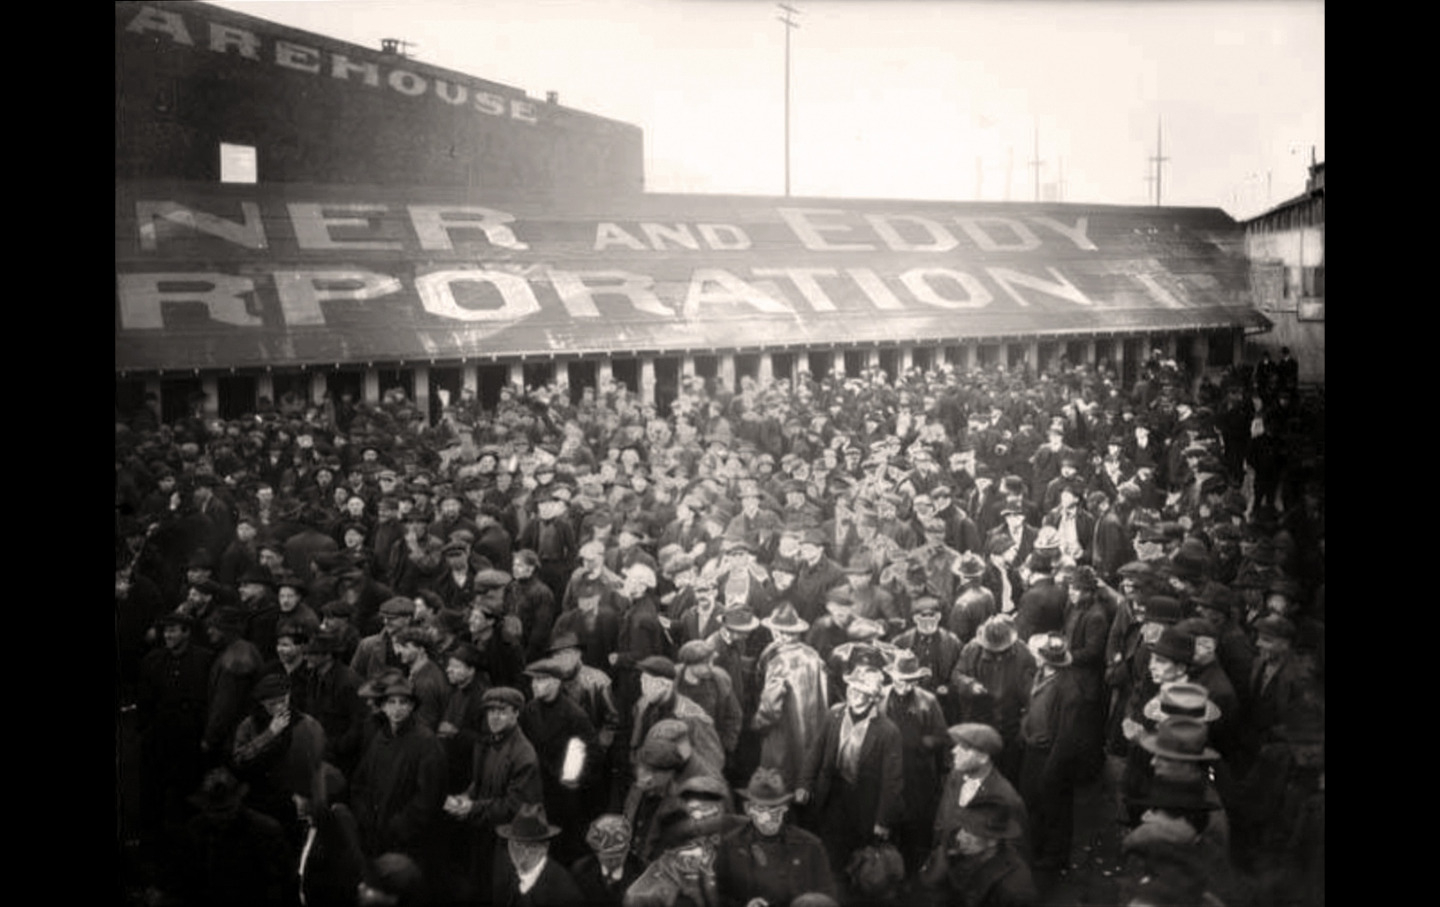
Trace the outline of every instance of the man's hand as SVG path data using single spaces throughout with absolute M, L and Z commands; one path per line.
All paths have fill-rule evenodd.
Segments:
M 287 708 L 273 715 L 268 729 L 272 734 L 279 735 L 288 725 L 291 717 L 290 710 Z
M 1122 733 L 1125 739 L 1133 741 L 1138 738 L 1143 730 L 1143 725 L 1127 717 L 1122 719 Z
M 807 804 L 810 800 L 811 795 L 808 789 L 802 787 L 795 790 L 794 797 L 796 803 L 802 805 Z

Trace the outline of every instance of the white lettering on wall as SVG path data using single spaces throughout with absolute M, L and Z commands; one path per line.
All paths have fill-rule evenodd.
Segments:
M 298 45 L 278 39 L 275 46 L 276 64 L 305 72 L 316 73 L 320 71 L 321 63 L 319 51 L 313 48 Z
M 864 251 L 873 249 L 873 245 L 858 243 L 831 243 L 823 237 L 823 233 L 849 232 L 852 228 L 842 224 L 825 224 L 816 222 L 814 218 L 826 216 L 843 215 L 843 211 L 835 209 L 791 208 L 777 208 L 776 210 L 807 249 L 818 251 Z
M 599 251 L 616 245 L 640 251 L 647 251 L 645 244 L 617 224 L 610 222 L 602 222 L 597 225 L 593 251 Z
M 944 268 L 917 268 L 900 274 L 900 280 L 919 302 L 940 308 L 956 310 L 978 308 L 989 304 L 993 297 L 976 278 L 966 273 Z M 966 291 L 966 298 L 960 299 L 940 295 L 932 281 L 946 281 L 958 284 Z
M 258 61 L 260 42 L 257 36 L 246 30 L 212 22 L 209 26 L 209 47 L 211 51 L 223 53 L 233 48 L 244 58 Z
M 944 252 L 955 248 L 960 243 L 949 231 L 934 221 L 924 217 L 909 215 L 866 215 L 866 219 L 880 237 L 892 250 L 911 252 Z M 923 244 L 916 244 L 906 240 L 895 226 L 895 222 L 912 224 L 929 234 L 930 242 Z
M 751 241 L 743 229 L 738 226 L 727 224 L 699 224 L 697 228 L 701 235 L 712 250 L 745 250 L 751 248 Z
M 434 271 L 416 278 L 416 289 L 424 308 L 433 314 L 462 321 L 517 321 L 540 311 L 540 306 L 529 283 L 519 275 L 487 270 L 457 270 Z M 472 308 L 460 305 L 453 295 L 452 286 L 458 283 L 479 283 L 492 285 L 499 293 L 504 304 L 498 308 Z
M 203 211 L 197 211 L 173 201 L 140 200 L 136 202 L 136 209 L 141 248 L 148 251 L 156 250 L 160 231 L 158 225 L 163 222 L 218 237 L 252 250 L 262 250 L 268 246 L 258 204 L 251 202 L 240 202 L 243 219 L 241 224 Z
M 286 324 L 290 326 L 305 325 L 317 326 L 326 324 L 320 304 L 321 300 L 365 300 L 396 293 L 402 290 L 401 281 L 391 276 L 366 271 L 335 270 L 331 271 L 275 271 L 273 277 Z
M 223 274 L 178 272 L 174 273 L 135 273 L 118 275 L 118 290 L 122 330 L 163 330 L 162 305 L 166 303 L 199 303 L 206 306 L 213 320 L 244 327 L 260 327 L 262 319 L 246 310 L 244 296 L 254 292 L 254 283 L 249 278 Z
M 362 74 L 364 84 L 374 87 L 379 87 L 379 67 L 373 63 L 353 63 L 343 54 L 332 54 L 331 77 L 347 81 L 351 72 Z
M 767 295 L 758 288 L 736 277 L 725 269 L 698 269 L 693 272 L 682 309 L 685 318 L 696 318 L 702 305 L 727 305 L 746 304 L 762 312 L 778 314 L 793 314 L 791 309 Z
M 302 249 L 399 250 L 404 247 L 397 241 L 371 240 L 335 240 L 330 233 L 331 227 L 372 227 L 370 219 L 365 217 L 328 216 L 326 210 L 361 214 L 365 213 L 382 214 L 388 210 L 386 205 L 289 203 L 288 207 L 296 239 Z
M 387 82 L 392 89 L 413 97 L 424 94 L 429 86 L 426 80 L 416 74 L 403 70 L 393 70 L 388 75 Z
M 1046 266 L 1046 270 L 1053 276 L 1053 281 L 1027 274 L 1007 268 L 995 267 L 986 267 L 986 271 L 997 284 L 1016 302 L 1022 306 L 1029 306 L 1027 300 L 1017 291 L 1016 287 L 1025 287 L 1067 300 L 1080 305 L 1090 306 L 1094 303 L 1079 289 L 1070 282 L 1055 268 Z
M 873 270 L 866 268 L 851 268 L 846 271 L 866 295 L 875 307 L 882 310 L 903 310 L 905 306 Z
M 1031 221 L 1054 230 L 1072 241 L 1079 249 L 1087 251 L 1097 251 L 1097 248 L 1087 235 L 1088 223 L 1088 218 L 1083 216 L 1078 218 L 1075 227 L 1071 228 L 1048 216 L 1031 216 Z
M 683 223 L 676 224 L 673 228 L 661 223 L 652 223 L 646 222 L 639 225 L 641 229 L 647 237 L 655 250 L 662 250 L 666 248 L 665 241 L 669 240 L 679 247 L 698 251 L 700 247 L 699 241 L 691 234 L 687 225 Z
M 161 10 L 148 6 L 142 6 L 137 14 L 126 27 L 127 31 L 140 34 L 155 32 L 167 34 L 177 43 L 193 46 L 193 41 L 181 16 L 177 13 Z
M 835 269 L 823 268 L 753 268 L 752 275 L 762 277 L 782 277 L 790 279 L 814 311 L 836 311 L 836 306 L 817 281 L 817 277 L 835 277 L 839 275 Z
M 987 216 L 985 217 L 958 217 L 954 219 L 980 249 L 987 251 L 1026 251 L 1040 247 L 1040 240 L 1021 222 L 1010 218 Z M 1008 243 L 1003 236 L 996 238 L 991 231 L 986 229 L 985 224 L 997 226 L 1009 231 L 1015 237 Z
M 449 231 L 460 229 L 480 230 L 492 246 L 517 251 L 529 250 L 529 245 L 518 239 L 509 225 L 515 221 L 515 216 L 502 211 L 476 206 L 430 205 L 410 205 L 408 208 L 412 224 L 423 250 L 448 251 L 454 249 Z
M 612 295 L 625 297 L 636 311 L 673 319 L 676 313 L 654 293 L 654 277 L 620 270 L 573 272 L 549 269 L 549 277 L 560 299 L 572 317 L 599 318 L 600 314 L 593 297 L 600 295 Z

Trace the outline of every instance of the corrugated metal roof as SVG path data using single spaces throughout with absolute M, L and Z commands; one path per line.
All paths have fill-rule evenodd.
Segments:
M 122 372 L 700 350 L 816 347 L 1269 326 L 1252 307 L 1240 225 L 1217 209 L 665 195 L 558 203 L 415 188 L 129 184 L 116 189 L 116 368 Z

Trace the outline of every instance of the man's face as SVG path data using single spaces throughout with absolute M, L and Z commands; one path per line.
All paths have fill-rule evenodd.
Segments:
M 392 727 L 401 723 L 410 717 L 414 710 L 415 704 L 411 698 L 406 696 L 389 696 L 383 701 L 382 710 Z
M 456 658 L 451 658 L 447 660 L 445 671 L 447 679 L 453 687 L 465 687 L 475 675 L 475 668 Z
M 486 724 L 492 734 L 499 734 L 516 725 L 518 718 L 518 712 L 509 706 L 497 705 L 492 705 L 486 709 Z
M 989 757 L 981 751 L 972 748 L 964 743 L 956 743 L 951 750 L 952 767 L 956 771 L 966 774 L 971 773 L 981 768 L 989 761 Z
M 516 580 L 524 580 L 528 579 L 535 574 L 536 567 L 527 560 L 520 558 L 513 560 L 512 569 L 512 574 Z
M 277 656 L 281 662 L 287 665 L 292 665 L 298 662 L 303 654 L 303 650 L 292 637 L 282 636 L 276 642 L 276 648 Z
M 641 678 L 642 688 L 642 695 L 647 699 L 657 700 L 666 698 L 673 688 L 673 681 L 668 678 L 648 673 L 644 673 Z
M 1160 684 L 1174 682 L 1184 677 L 1186 672 L 1186 666 L 1163 656 L 1152 652 L 1149 666 L 1149 670 L 1153 683 Z
M 561 682 L 559 678 L 546 675 L 532 677 L 532 691 L 535 699 L 544 702 L 552 702 L 560 690 Z
M 395 650 L 397 655 L 403 664 L 410 665 L 416 661 L 420 652 L 420 647 L 417 643 L 411 642 L 395 642 Z
M 165 647 L 171 651 L 177 651 L 189 641 L 191 632 L 189 629 L 178 624 L 167 624 L 163 629 L 162 633 Z
M 782 827 L 788 810 L 788 804 L 766 806 L 747 802 L 745 806 L 745 813 L 751 820 L 759 834 L 768 837 L 777 835 Z
M 940 612 L 933 610 L 919 611 L 914 614 L 915 629 L 922 635 L 932 635 L 937 632 L 940 622 Z
M 253 524 L 246 521 L 242 521 L 236 525 L 236 538 L 243 543 L 247 543 L 253 541 L 256 536 L 256 530 Z
M 459 517 L 461 510 L 461 505 L 459 500 L 453 497 L 446 497 L 440 504 L 440 511 L 442 516 L 448 520 L 453 520 Z
M 847 706 L 853 715 L 859 717 L 865 715 L 870 709 L 876 700 L 875 696 L 867 690 L 852 686 L 847 689 L 846 696 Z
M 772 573 L 772 579 L 777 590 L 782 592 L 788 589 L 794 583 L 795 575 L 786 571 L 776 571 Z
M 799 547 L 799 554 L 802 560 L 809 564 L 817 564 L 823 554 L 823 548 L 819 545 L 808 542 L 802 542 Z
M 1261 657 L 1267 661 L 1277 661 L 1290 650 L 1290 641 L 1281 637 L 1261 633 L 1256 640 L 1256 647 Z
M 381 616 L 383 629 L 392 636 L 400 630 L 409 625 L 411 619 L 407 616 L 402 614 L 382 614 Z
M 544 860 L 548 852 L 548 845 L 544 842 L 523 842 L 512 840 L 507 842 L 507 853 L 517 873 L 521 874 L 531 871 Z
M 357 519 L 363 515 L 365 508 L 365 502 L 363 498 L 355 496 L 348 499 L 346 503 L 346 509 L 350 516 Z
M 253 602 L 261 598 L 265 594 L 266 586 L 261 583 L 244 583 L 240 585 L 238 590 L 241 600 L 245 602 Z
M 493 627 L 495 622 L 493 617 L 483 608 L 477 605 L 471 608 L 466 621 L 473 638 L 478 638 L 489 633 Z

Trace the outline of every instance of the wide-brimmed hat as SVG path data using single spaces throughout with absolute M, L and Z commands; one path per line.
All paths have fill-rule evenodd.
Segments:
M 1009 615 L 999 614 L 992 616 L 983 623 L 976 634 L 976 640 L 981 647 L 992 652 L 1003 652 L 1009 650 L 1018 640 L 1018 633 L 1013 620 Z
M 982 577 L 986 571 L 986 564 L 979 556 L 973 553 L 967 552 L 959 557 L 952 566 L 952 571 L 963 579 L 970 580 Z
M 746 788 L 737 791 L 739 796 L 761 806 L 775 806 L 790 803 L 794 798 L 793 792 L 788 791 L 782 775 L 774 769 L 762 766 L 756 769 Z
M 1040 633 L 1033 636 L 1028 640 L 1027 645 L 1038 660 L 1055 667 L 1069 666 L 1073 661 L 1073 657 L 1063 636 L 1055 633 Z
M 733 631 L 740 632 L 752 631 L 760 626 L 761 622 L 749 608 L 743 606 L 725 610 L 723 617 L 723 625 Z
M 992 839 L 1013 839 L 1021 837 L 1024 833 L 1023 828 L 1011 806 L 1003 801 L 993 797 L 983 797 L 972 801 L 966 806 L 960 808 L 954 816 L 959 827 L 976 836 Z
M 503 838 L 514 841 L 535 843 L 548 840 L 560 834 L 561 830 L 558 826 L 551 825 L 547 822 L 544 807 L 539 804 L 527 804 L 521 806 L 512 822 L 496 827 L 496 833 Z
M 931 676 L 932 672 L 930 668 L 921 665 L 913 652 L 903 649 L 899 654 L 894 664 L 887 666 L 885 670 L 893 680 L 913 681 Z
M 1202 720 L 1185 717 L 1171 717 L 1161 721 L 1154 733 L 1143 733 L 1138 741 L 1142 747 L 1153 754 L 1180 761 L 1211 761 L 1220 759 L 1220 754 L 1206 745 L 1208 740 L 1208 727 Z
M 1178 717 L 1194 718 L 1209 723 L 1218 720 L 1222 713 L 1218 705 L 1209 698 L 1209 691 L 1199 684 L 1175 682 L 1163 684 L 1159 693 L 1146 703 L 1143 710 L 1144 717 L 1152 721 L 1159 722 L 1167 718 Z
M 802 633 L 809 629 L 810 624 L 800 617 L 791 603 L 787 602 L 769 616 L 760 622 L 773 632 Z

